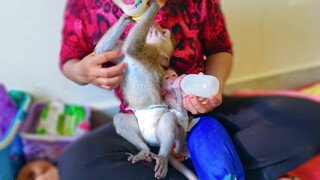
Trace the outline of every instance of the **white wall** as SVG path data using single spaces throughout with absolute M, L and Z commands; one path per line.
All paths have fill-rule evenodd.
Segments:
M 225 13 L 230 34 L 234 43 L 235 65 L 229 83 L 239 82 L 286 72 L 294 71 L 316 66 L 320 66 L 320 13 L 319 9 L 320 5 L 320 0 L 239 0 L 221 0 L 223 9 Z
M 79 86 L 68 80 L 63 76 L 59 69 L 58 65 L 61 37 L 62 24 L 65 1 L 61 0 L 29 0 L 25 1 L 17 0 L 13 0 L 9 1 L 1 0 L 0 13 L 0 83 L 4 83 L 7 89 L 18 89 L 26 91 L 36 96 L 37 100 L 56 99 L 63 100 L 67 102 L 93 105 L 98 107 L 118 104 L 116 98 L 109 98 L 114 96 L 113 92 L 109 92 L 92 86 Z
M 235 57 L 235 66 L 229 83 L 237 82 L 303 68 L 320 65 L 320 0 L 221 0 L 224 12 L 226 16 L 229 31 L 234 43 Z M 61 38 L 62 18 L 65 1 L 61 0 L 30 0 L 24 1 L 13 0 L 9 1 L 1 0 L 0 13 L 0 83 L 4 83 L 8 89 L 19 89 L 27 91 L 42 99 L 59 99 L 69 102 L 93 105 L 98 108 L 119 103 L 113 96 L 113 92 L 109 92 L 90 86 L 81 87 L 63 77 L 58 68 L 59 51 Z

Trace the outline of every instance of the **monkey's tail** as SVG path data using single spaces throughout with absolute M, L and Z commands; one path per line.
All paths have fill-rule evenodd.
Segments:
M 189 169 L 181 163 L 181 162 L 171 155 L 169 157 L 169 161 L 172 166 L 184 175 L 184 176 L 190 180 L 198 180 L 197 176 Z

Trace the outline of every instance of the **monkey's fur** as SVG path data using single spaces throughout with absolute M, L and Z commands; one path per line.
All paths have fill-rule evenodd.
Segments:
M 160 179 L 165 177 L 168 169 L 168 159 L 173 166 L 184 174 L 188 179 L 197 179 L 197 177 L 180 162 L 171 156 L 171 149 L 173 144 L 176 143 L 177 151 L 181 150 L 184 142 L 186 134 L 183 128 L 177 123 L 177 119 L 174 113 L 170 112 L 167 107 L 163 106 L 165 103 L 160 93 L 161 79 L 165 72 L 164 67 L 169 65 L 169 60 L 172 54 L 174 47 L 173 38 L 169 30 L 161 28 L 154 24 L 154 18 L 160 8 L 155 0 L 150 0 L 150 7 L 132 29 L 129 33 L 122 47 L 125 56 L 122 60 L 127 63 L 125 75 L 120 85 L 123 93 L 124 99 L 128 104 L 128 108 L 135 110 L 135 114 L 129 114 L 119 113 L 114 118 L 114 124 L 117 132 L 140 150 L 138 154 L 129 156 L 128 160 L 134 163 L 141 161 L 146 161 L 150 162 L 154 159 L 156 160 L 155 173 L 155 178 Z M 123 15 L 118 21 L 102 38 L 98 43 L 95 50 L 97 54 L 114 49 L 118 45 L 117 41 L 125 28 L 131 21 L 130 17 Z M 148 142 L 149 144 L 155 143 L 161 147 L 157 155 L 151 152 L 145 141 L 150 133 L 144 133 L 143 126 L 147 126 L 146 131 L 150 130 L 155 142 Z M 150 107 L 156 111 L 149 120 L 140 115 L 137 119 L 138 111 L 143 112 Z

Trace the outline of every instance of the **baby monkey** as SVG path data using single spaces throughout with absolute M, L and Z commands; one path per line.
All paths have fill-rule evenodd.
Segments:
M 198 179 L 195 175 L 180 162 L 171 156 L 171 148 L 175 142 L 177 151 L 180 149 L 185 141 L 186 134 L 183 128 L 178 124 L 176 115 L 167 108 L 161 94 L 161 83 L 162 77 L 165 73 L 164 67 L 168 67 L 174 48 L 174 42 L 172 34 L 169 29 L 163 29 L 154 23 L 154 18 L 160 8 L 155 0 L 150 0 L 149 8 L 130 31 L 122 47 L 125 56 L 121 60 L 127 63 L 127 68 L 123 79 L 120 85 L 123 95 L 124 100 L 128 103 L 128 108 L 133 110 L 135 114 L 129 114 L 119 113 L 114 118 L 114 125 L 117 132 L 140 150 L 138 154 L 129 156 L 127 159 L 133 163 L 140 161 L 146 161 L 150 162 L 154 159 L 156 160 L 155 173 L 155 178 L 160 179 L 166 176 L 168 168 L 168 159 L 174 167 L 185 175 L 188 179 Z M 123 15 L 118 21 L 102 38 L 98 43 L 95 50 L 97 54 L 114 49 L 120 44 L 116 43 L 126 27 L 131 21 L 130 17 Z M 158 155 L 151 152 L 146 142 L 152 145 L 159 145 L 160 149 Z
M 172 69 L 170 68 L 166 70 L 166 74 L 162 77 L 161 88 L 161 93 L 170 111 L 174 112 L 177 118 L 179 124 L 183 127 L 185 131 L 187 131 L 191 117 L 189 117 L 189 116 L 186 109 L 184 108 L 183 103 L 183 93 L 180 84 L 185 75 L 178 76 L 178 74 Z

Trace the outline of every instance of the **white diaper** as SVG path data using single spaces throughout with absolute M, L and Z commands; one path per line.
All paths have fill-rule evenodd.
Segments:
M 143 109 L 137 110 L 134 112 L 136 117 L 137 117 L 140 130 L 145 140 L 151 145 L 160 145 L 160 142 L 156 134 L 156 128 L 158 121 L 164 113 L 168 112 L 169 111 L 167 107 L 163 105 L 153 105 Z

